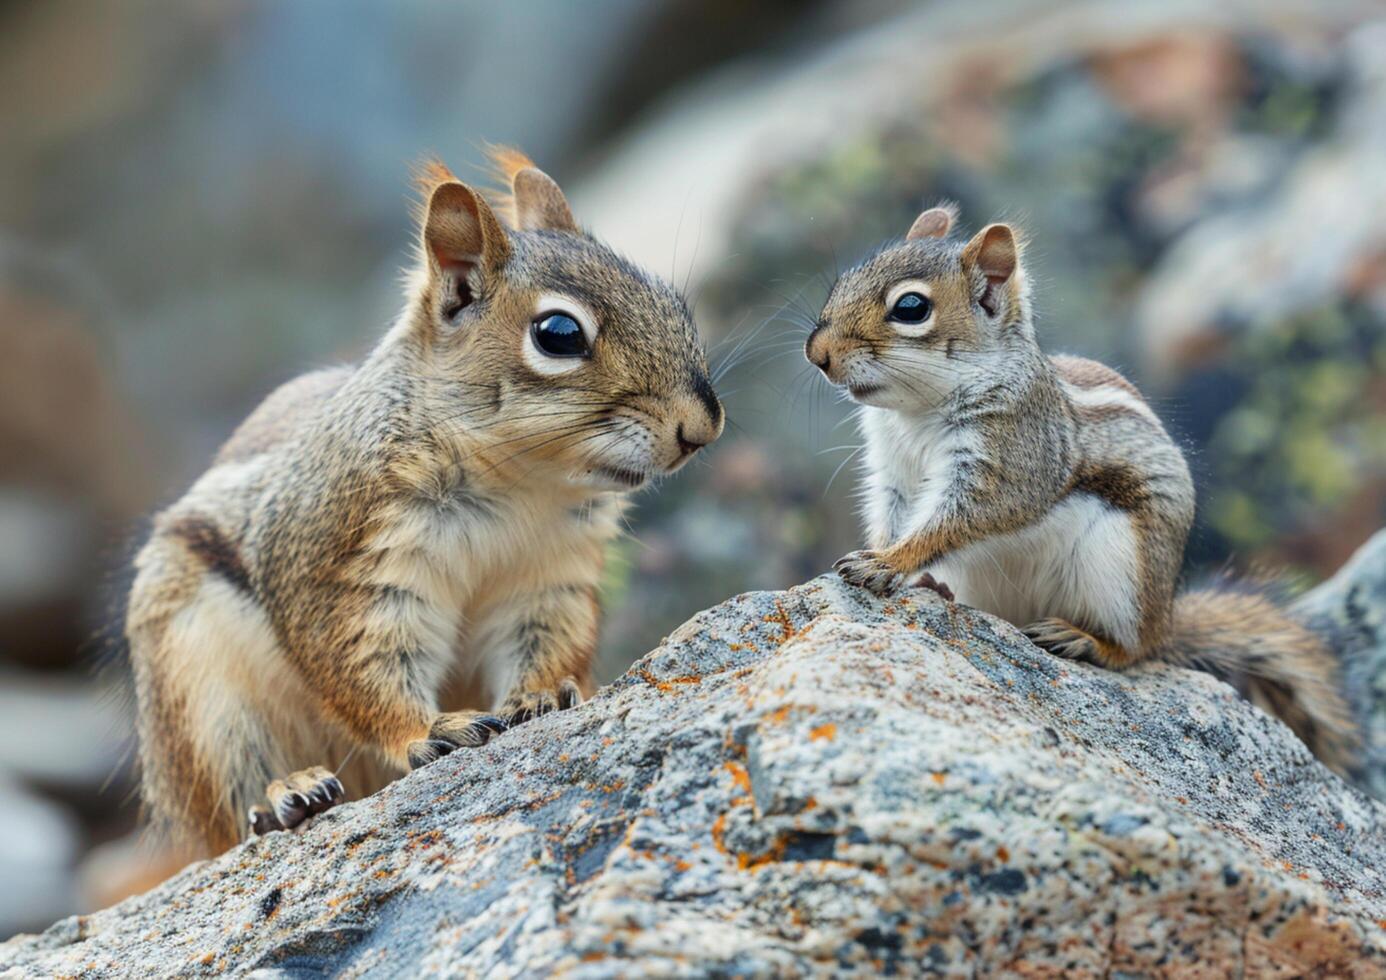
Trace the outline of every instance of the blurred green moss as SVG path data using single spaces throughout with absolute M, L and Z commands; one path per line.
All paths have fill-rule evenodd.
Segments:
M 1210 525 L 1236 548 L 1263 548 L 1285 531 L 1311 527 L 1321 516 L 1342 507 L 1360 488 L 1386 471 L 1386 426 L 1379 370 L 1386 326 L 1372 310 L 1335 302 L 1279 323 L 1243 333 L 1223 360 L 1228 382 L 1243 391 L 1237 405 L 1217 422 L 1206 451 L 1213 480 L 1207 494 Z

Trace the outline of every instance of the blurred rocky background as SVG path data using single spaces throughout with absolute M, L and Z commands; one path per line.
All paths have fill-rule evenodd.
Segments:
M 972 230 L 999 215 L 1026 226 L 1045 342 L 1116 363 L 1141 384 L 1192 457 L 1202 497 L 1188 574 L 1264 562 L 1307 582 L 1325 576 L 1386 519 L 1386 7 L 1335 0 L 903 3 L 898 0 L 481 2 L 14 0 L 0 5 L 0 709 L 0 881 L 0 936 L 118 897 L 135 819 L 120 657 L 110 652 L 124 567 L 148 511 L 177 495 L 256 400 L 295 372 L 359 355 L 393 315 L 410 243 L 408 165 L 433 151 L 467 174 L 486 140 L 519 143 L 569 189 L 580 219 L 634 258 L 686 284 L 715 355 L 732 424 L 704 461 L 644 498 L 610 567 L 602 671 L 607 680 L 691 614 L 743 589 L 781 587 L 807 579 L 856 542 L 851 415 L 804 366 L 801 339 L 837 268 L 905 229 L 923 204 L 953 197 Z

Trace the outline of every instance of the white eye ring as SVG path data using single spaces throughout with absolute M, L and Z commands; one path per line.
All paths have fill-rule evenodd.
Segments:
M 887 312 L 887 321 L 894 330 L 903 336 L 914 338 L 923 337 L 933 329 L 935 322 L 934 310 L 932 307 L 923 320 L 917 323 L 903 323 L 889 318 L 889 313 L 900 299 L 910 293 L 918 293 L 933 303 L 931 285 L 923 280 L 907 280 L 897 284 L 888 291 L 885 298 L 885 308 Z
M 537 317 L 549 314 L 559 313 L 571 317 L 581 327 L 590 349 L 594 345 L 598 331 L 596 318 L 586 305 L 570 297 L 559 294 L 545 293 L 538 296 L 532 317 Z M 525 329 L 522 340 L 522 357 L 527 367 L 539 374 L 553 376 L 570 373 L 581 369 L 590 359 L 583 357 L 553 357 L 536 348 L 530 329 Z

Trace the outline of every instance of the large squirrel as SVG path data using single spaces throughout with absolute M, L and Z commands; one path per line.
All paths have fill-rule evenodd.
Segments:
M 1006 619 L 1050 653 L 1118 669 L 1153 658 L 1206 669 L 1237 684 L 1250 699 L 1284 720 L 1323 761 L 1341 771 L 1352 763 L 1358 736 L 1340 689 L 1337 660 L 1320 638 L 1282 612 L 1264 589 L 1235 581 L 1178 596 L 1176 586 L 1195 507 L 1194 487 L 1183 454 L 1134 386 L 1116 371 L 1088 359 L 1045 355 L 1037 344 L 1020 244 L 1011 227 L 992 223 L 965 244 L 948 237 L 957 212 L 948 204 L 921 213 L 904 239 L 837 278 L 806 347 L 806 357 L 858 404 L 865 443 L 863 499 L 870 549 L 850 553 L 834 565 L 843 579 L 883 595 L 904 584 L 919 584 Z
M 633 266 L 577 227 L 561 189 L 517 151 L 497 150 L 493 157 L 507 189 L 489 200 L 436 163 L 421 172 L 420 250 L 401 316 L 361 365 L 304 374 L 273 393 L 232 435 L 209 470 L 179 501 L 158 515 L 139 557 L 125 624 L 137 692 L 143 797 L 152 817 L 194 852 L 219 853 L 247 833 L 293 827 L 352 793 L 370 793 L 400 773 L 548 711 L 573 706 L 591 691 L 604 547 L 617 533 L 625 493 L 678 468 L 721 433 L 724 417 L 688 307 L 673 287 Z

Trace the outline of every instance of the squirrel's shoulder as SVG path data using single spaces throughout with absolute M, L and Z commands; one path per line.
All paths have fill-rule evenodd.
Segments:
M 240 462 L 273 449 L 291 437 L 303 421 L 317 411 L 324 402 L 339 390 L 355 371 L 353 367 L 343 366 L 312 371 L 296 377 L 277 388 L 239 425 L 217 454 L 215 464 Z
M 1141 395 L 1135 385 L 1113 368 L 1094 360 L 1066 354 L 1056 354 L 1049 357 L 1060 379 L 1078 389 L 1114 388 L 1140 399 Z

